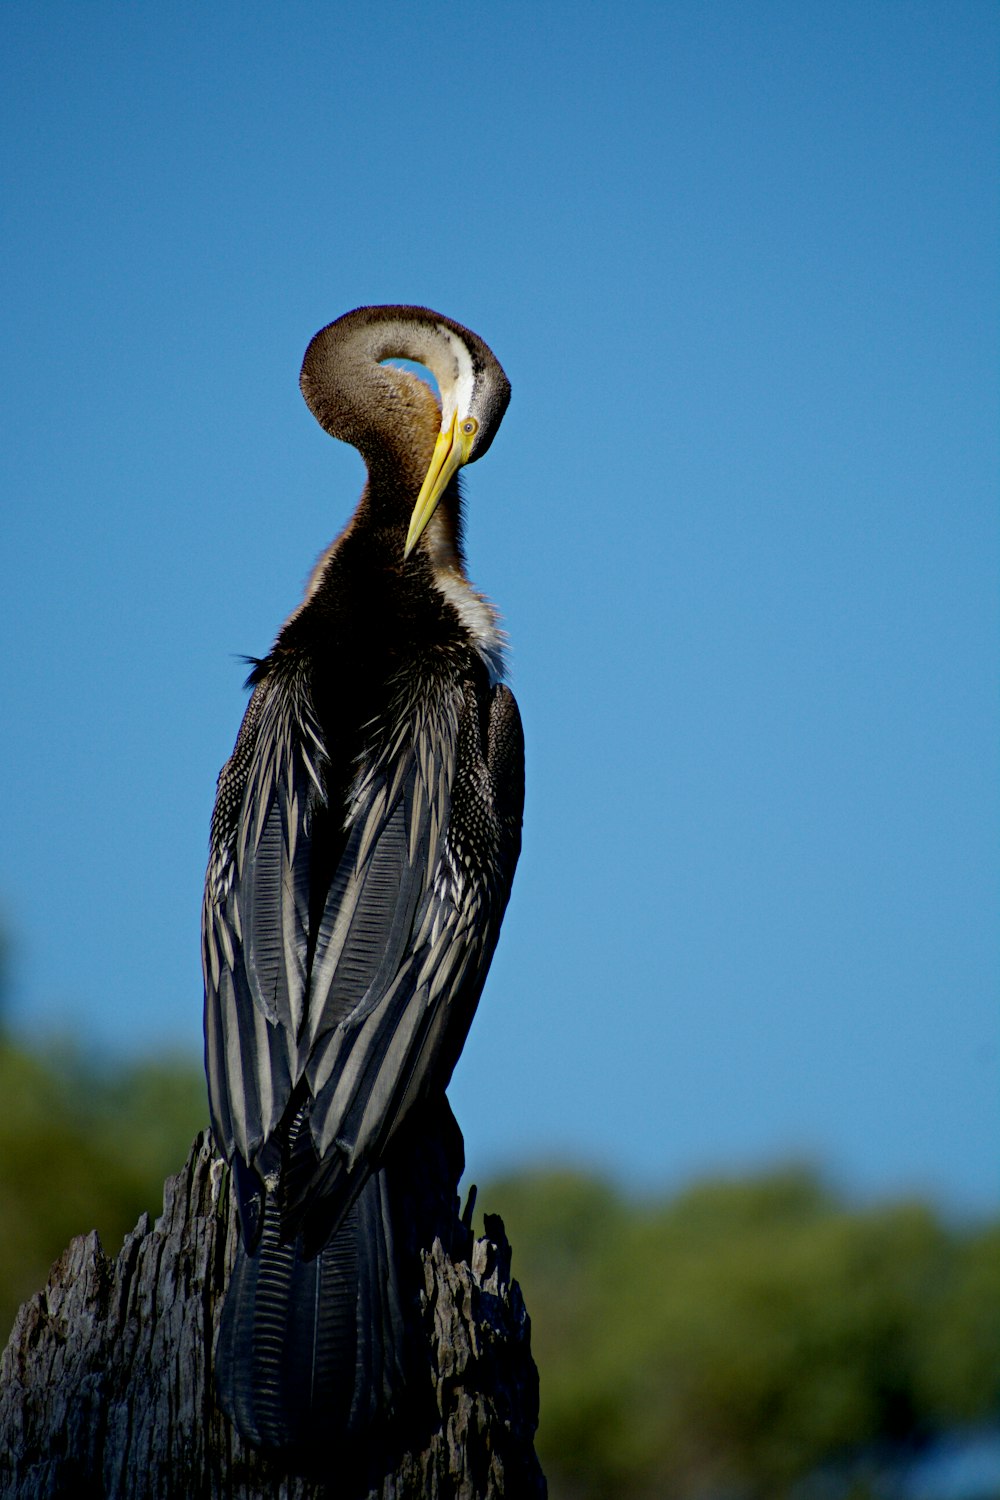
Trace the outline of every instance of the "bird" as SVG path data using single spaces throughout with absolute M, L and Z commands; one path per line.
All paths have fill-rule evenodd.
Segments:
M 214 1356 L 219 1404 L 249 1443 L 264 1449 L 303 1451 L 336 1438 L 358 1445 L 406 1408 L 412 1335 L 401 1266 L 421 1150 L 433 1155 L 455 1126 L 444 1096 L 490 968 L 520 851 L 524 790 L 524 739 L 517 705 L 504 680 L 504 638 L 495 609 L 466 576 L 459 471 L 487 453 L 507 409 L 511 387 L 497 359 L 476 333 L 426 307 L 359 307 L 319 330 L 306 349 L 299 383 L 306 402 L 325 431 L 360 451 L 368 476 L 353 516 L 319 560 L 266 658 L 250 659 L 250 697 L 232 755 L 219 772 L 202 919 L 206 1067 L 213 1137 L 230 1168 L 240 1234 Z M 434 376 L 441 398 L 419 374 L 392 361 L 419 363 Z

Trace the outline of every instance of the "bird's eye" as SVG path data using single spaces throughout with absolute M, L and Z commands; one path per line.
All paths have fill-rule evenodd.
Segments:
M 468 417 L 461 422 L 461 432 L 467 437 L 471 437 L 475 435 L 478 430 L 478 421 L 473 417 Z

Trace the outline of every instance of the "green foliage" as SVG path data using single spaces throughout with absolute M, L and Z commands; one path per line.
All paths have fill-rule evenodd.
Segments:
M 587 1176 L 561 1171 L 509 1179 L 491 1186 L 479 1201 L 504 1215 L 533 1326 L 533 1347 L 543 1380 L 539 1451 L 554 1500 L 628 1500 L 781 1497 L 819 1468 L 862 1450 L 910 1442 L 962 1422 L 986 1419 L 1000 1411 L 1000 1227 L 965 1233 L 950 1230 L 919 1202 L 849 1210 L 808 1171 L 786 1171 L 746 1181 L 705 1182 L 666 1204 L 634 1204 Z
M 43 1285 L 51 1264 L 74 1236 L 97 1229 L 106 1248 L 114 1253 L 143 1210 L 160 1212 L 164 1178 L 181 1167 L 194 1134 L 208 1122 L 204 1082 L 197 1065 L 183 1059 L 141 1064 L 116 1075 L 97 1070 L 65 1051 L 43 1059 L 0 1041 L 0 1340 L 4 1340 L 19 1304 Z

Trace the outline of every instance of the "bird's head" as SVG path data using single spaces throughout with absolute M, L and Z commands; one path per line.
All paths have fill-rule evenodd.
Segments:
M 441 396 L 441 423 L 427 470 L 411 513 L 404 552 L 407 558 L 419 542 L 457 470 L 486 453 L 499 427 L 510 399 L 510 384 L 491 350 L 478 336 L 454 321 L 423 307 L 383 306 L 356 309 L 322 330 L 310 343 L 304 362 L 301 383 L 306 400 L 322 425 L 335 436 L 343 437 L 365 451 L 374 442 L 385 441 L 398 420 L 399 404 L 383 361 L 401 359 L 422 363 L 434 375 Z

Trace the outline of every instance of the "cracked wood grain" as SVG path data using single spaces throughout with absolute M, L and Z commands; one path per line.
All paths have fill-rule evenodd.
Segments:
M 530 1353 L 530 1325 L 519 1288 L 510 1276 L 510 1251 L 500 1219 L 487 1215 L 485 1237 L 473 1243 L 451 1203 L 448 1222 L 433 1208 L 442 1231 L 415 1253 L 423 1278 L 416 1297 L 428 1357 L 425 1400 L 416 1392 L 415 1417 L 393 1445 L 348 1461 L 333 1451 L 319 1473 L 294 1473 L 244 1444 L 214 1401 L 210 1358 L 237 1236 L 225 1170 L 207 1133 L 197 1139 L 183 1171 L 165 1184 L 164 1210 L 153 1225 L 144 1214 L 114 1260 L 105 1254 L 95 1232 L 74 1240 L 53 1267 L 46 1288 L 22 1307 L 0 1362 L 0 1500 L 264 1500 L 490 1500 L 544 1497 L 546 1487 L 532 1446 L 538 1410 L 538 1378 Z

